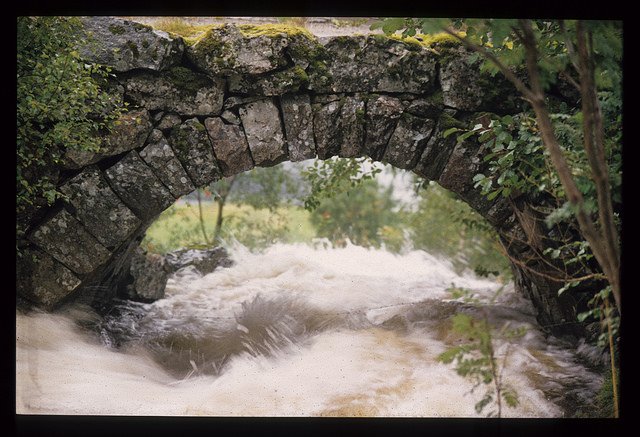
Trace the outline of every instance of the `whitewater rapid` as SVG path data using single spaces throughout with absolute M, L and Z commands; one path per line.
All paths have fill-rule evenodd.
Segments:
M 438 362 L 437 355 L 464 340 L 451 331 L 451 318 L 460 311 L 477 316 L 479 308 L 452 297 L 450 287 L 466 288 L 481 302 L 482 311 L 495 326 L 525 327 L 526 335 L 509 342 L 496 342 L 496 349 L 505 370 L 503 378 L 518 393 L 519 405 L 502 411 L 503 417 L 562 417 L 592 401 L 601 383 L 600 377 L 585 366 L 585 356 L 596 352 L 583 344 L 579 349 L 543 334 L 530 303 L 514 293 L 512 285 L 455 272 L 450 262 L 419 250 L 402 255 L 350 245 L 341 248 L 277 244 L 257 254 L 237 245 L 229 250 L 236 265 L 202 276 L 187 270 L 169 279 L 165 298 L 152 304 L 121 303 L 109 316 L 100 317 L 85 308 L 71 307 L 54 314 L 16 314 L 16 406 L 18 414 L 158 415 L 195 416 L 271 416 L 484 417 L 490 408 L 478 413 L 474 407 L 484 393 L 484 386 L 472 391 L 473 383 L 457 374 L 453 365 Z

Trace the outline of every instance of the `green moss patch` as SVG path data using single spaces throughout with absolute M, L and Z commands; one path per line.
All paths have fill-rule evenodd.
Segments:
M 287 36 L 297 36 L 299 35 L 304 36 L 310 39 L 315 39 L 315 37 L 305 28 L 297 26 L 285 24 L 262 24 L 260 25 L 241 25 L 237 26 L 241 33 L 246 37 L 260 37 L 258 36 L 276 37 L 284 35 Z
M 138 58 L 140 54 L 138 49 L 137 44 L 132 41 L 128 40 L 125 44 L 127 48 L 131 51 L 134 57 L 134 58 Z
M 450 128 L 455 127 L 463 129 L 467 128 L 466 124 L 456 119 L 450 115 L 445 112 L 443 112 L 440 117 L 440 129 L 444 131 L 445 130 Z
M 181 90 L 184 90 L 191 93 L 195 93 L 200 89 L 206 87 L 210 87 L 212 84 L 210 79 L 203 75 L 194 72 L 186 67 L 178 66 L 172 68 L 167 72 L 167 76 L 176 87 Z
M 172 18 L 159 21 L 153 24 L 155 29 L 164 31 L 175 37 L 181 37 L 187 45 L 193 45 L 206 35 L 210 31 L 213 29 L 219 28 L 223 26 L 222 24 L 215 24 L 197 25 L 189 23 L 179 18 Z
M 386 35 L 375 35 L 374 37 L 378 39 L 394 40 L 406 43 L 409 49 L 423 49 L 425 48 L 437 52 L 437 48 L 452 47 L 460 45 L 461 43 L 458 39 L 447 33 L 443 32 L 436 34 L 417 34 L 414 36 L 403 36 L 398 34 Z M 459 35 L 464 37 L 464 32 Z
M 126 29 L 122 26 L 113 24 L 109 26 L 108 29 L 111 33 L 118 35 L 124 34 L 126 31 Z

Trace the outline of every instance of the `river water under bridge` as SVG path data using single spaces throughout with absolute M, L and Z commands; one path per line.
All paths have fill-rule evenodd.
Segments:
M 419 250 L 402 255 L 350 245 L 340 248 L 277 244 L 258 254 L 239 246 L 229 249 L 236 264 L 204 276 L 186 270 L 170 278 L 165 298 L 152 304 L 123 302 L 104 318 L 77 306 L 55 314 L 17 314 L 16 413 L 39 414 L 259 416 L 345 416 L 484 417 L 492 408 L 491 404 L 478 414 L 474 407 L 484 394 L 485 386 L 473 389 L 473 382 L 458 375 L 453 364 L 443 364 L 435 358 L 448 348 L 465 340 L 450 329 L 451 317 L 461 311 L 477 316 L 481 310 L 495 326 L 525 327 L 525 335 L 509 342 L 496 340 L 497 361 L 504 366 L 503 380 L 516 390 L 520 405 L 502 410 L 503 417 L 568 417 L 590 407 L 601 384 L 601 377 L 588 366 L 597 359 L 598 351 L 581 343 L 573 345 L 545 335 L 537 324 L 531 304 L 513 292 L 512 285 L 455 272 L 451 263 Z M 470 290 L 483 308 L 452 298 L 451 286 Z

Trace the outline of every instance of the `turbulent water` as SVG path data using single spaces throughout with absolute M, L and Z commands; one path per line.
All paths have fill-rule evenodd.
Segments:
M 510 341 L 496 341 L 496 355 L 504 369 L 502 379 L 516 390 L 519 402 L 517 408 L 502 407 L 504 417 L 564 417 L 590 406 L 602 380 L 585 365 L 598 353 L 584 344 L 575 348 L 541 332 L 531 304 L 514 293 L 511 287 L 469 275 L 457 275 L 449 262 L 418 250 L 401 256 L 354 246 L 343 248 L 315 248 L 303 245 L 275 245 L 261 254 L 251 253 L 239 246 L 231 250 L 236 266 L 221 269 L 202 277 L 188 270 L 169 279 L 166 298 L 151 304 L 122 303 L 104 318 L 81 308 L 71 308 L 59 314 L 17 314 L 16 413 L 45 414 L 258 416 L 358 416 L 475 417 L 488 415 L 494 404 L 477 413 L 475 406 L 487 389 L 457 374 L 453 365 L 437 361 L 438 354 L 466 340 L 451 330 L 451 317 L 461 311 L 474 316 L 485 315 L 494 326 L 526 327 L 526 334 Z M 471 305 L 447 291 L 452 286 L 469 289 L 484 304 Z

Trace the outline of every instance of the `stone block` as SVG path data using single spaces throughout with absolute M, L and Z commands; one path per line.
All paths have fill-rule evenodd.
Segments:
M 356 96 L 352 97 L 346 96 L 343 100 L 340 112 L 339 124 L 337 127 L 341 135 L 339 156 L 347 158 L 357 157 L 361 156 L 364 142 L 365 104 L 364 100 Z
M 394 131 L 397 121 L 402 113 L 403 109 L 402 103 L 398 98 L 382 95 L 378 96 L 372 96 L 368 99 L 366 107 L 366 134 L 363 153 L 375 160 L 380 160 L 389 142 L 390 138 Z
M 256 166 L 266 167 L 275 165 L 287 159 L 287 151 L 282 130 L 280 116 L 278 109 L 271 99 L 265 99 L 250 103 L 239 109 L 239 113 L 253 159 Z
M 161 131 L 156 130 L 150 136 L 148 144 L 144 149 L 140 151 L 140 156 L 176 199 L 195 190 L 195 188 L 177 157 Z
M 300 66 L 295 66 L 287 69 L 260 75 L 234 75 L 229 78 L 229 92 L 263 96 L 275 96 L 287 93 L 293 93 L 305 88 L 309 81 L 307 73 Z
M 228 124 L 224 123 L 221 118 L 207 118 L 204 123 L 211 141 L 212 146 L 223 176 L 228 177 L 249 170 L 254 167 L 246 137 L 240 126 Z
M 98 168 L 94 166 L 86 168 L 79 174 L 62 185 L 60 189 L 68 198 L 69 202 L 75 210 L 75 216 L 96 239 L 105 246 L 110 249 L 117 247 L 129 237 L 141 223 L 134 213 L 127 207 L 113 191 Z
M 174 203 L 175 199 L 160 180 L 139 156 L 137 152 L 133 151 L 105 171 L 108 182 L 120 198 L 141 220 L 146 221 L 156 216 Z
M 204 187 L 210 183 L 221 178 L 222 174 L 216 161 L 211 143 L 204 125 L 195 118 L 192 118 L 173 128 L 168 138 L 168 141 L 190 178 L 193 184 L 197 188 Z
M 106 157 L 117 155 L 143 146 L 152 128 L 151 118 L 149 112 L 145 109 L 133 110 L 122 114 L 115 124 L 112 130 L 103 140 L 100 146 L 100 150 L 96 152 L 68 149 L 65 155 L 65 166 L 69 168 L 80 168 L 97 162 Z
M 161 73 L 141 72 L 126 79 L 126 94 L 132 102 L 149 110 L 160 110 L 178 113 L 184 116 L 208 116 L 221 114 L 225 84 L 221 78 L 212 78 L 179 65 Z
M 72 293 L 81 283 L 80 279 L 70 270 L 45 252 L 35 249 L 29 249 L 24 252 L 21 258 L 17 259 L 16 286 L 18 295 L 27 298 L 38 306 L 48 311 L 53 310 L 56 305 Z
M 313 128 L 313 115 L 309 96 L 305 94 L 300 95 L 284 95 L 281 99 L 281 105 L 287 145 L 289 154 L 289 159 L 294 162 L 305 160 L 315 157 L 315 144 Z
M 382 160 L 397 168 L 412 170 L 415 167 L 434 129 L 436 122 L 433 120 L 420 118 L 406 113 L 401 116 L 391 137 Z
M 177 114 L 168 113 L 170 114 L 164 114 L 156 126 L 156 129 L 161 129 L 159 130 L 165 131 L 169 130 L 178 125 L 182 122 L 182 118 Z
M 244 35 L 238 27 L 233 25 L 224 25 L 224 26 L 212 29 L 192 46 L 187 47 L 186 53 L 189 60 L 201 70 L 212 76 L 236 74 L 259 74 L 264 73 L 285 67 L 289 63 L 283 49 L 290 43 L 286 34 L 262 35 L 250 37 Z
M 65 210 L 60 210 L 45 221 L 29 236 L 29 240 L 34 243 L 44 251 L 63 264 L 76 274 L 87 274 L 92 272 L 102 265 L 109 259 L 111 252 L 100 243 L 94 236 L 89 233 L 81 223 Z
M 118 18 L 105 16 L 81 17 L 85 33 L 84 37 L 80 39 L 81 43 L 79 50 L 81 57 L 88 61 L 110 66 L 115 70 L 121 72 L 137 69 L 163 70 L 180 62 L 184 49 L 184 43 L 182 39 L 172 37 L 167 33 L 142 24 Z
M 418 45 L 400 41 L 381 35 L 372 35 L 368 36 L 340 36 L 328 38 L 324 47 L 327 52 L 326 73 L 318 76 L 323 81 L 317 80 L 313 75 L 309 88 L 321 93 L 362 92 L 387 92 L 424 94 L 434 89 L 436 82 L 436 73 L 437 55 Z

